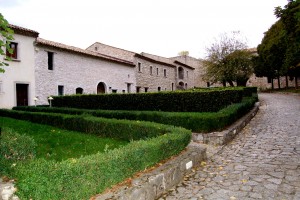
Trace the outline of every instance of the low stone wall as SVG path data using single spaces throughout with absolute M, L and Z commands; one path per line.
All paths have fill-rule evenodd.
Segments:
M 217 145 L 224 145 L 228 143 L 248 124 L 251 119 L 255 116 L 259 109 L 259 102 L 257 102 L 252 110 L 233 124 L 228 128 L 220 132 L 200 133 L 193 133 L 192 140 L 196 142 L 202 142 L 206 144 Z
M 99 200 L 153 200 L 159 198 L 161 195 L 177 185 L 182 181 L 184 176 L 191 171 L 193 167 L 200 166 L 202 161 L 206 159 L 206 148 L 202 146 L 193 146 L 189 145 L 186 151 L 182 152 L 181 154 L 170 160 L 161 166 L 148 173 L 144 174 L 140 177 L 133 179 L 130 186 L 123 186 L 117 189 L 117 191 L 107 193 L 99 195 L 92 199 Z

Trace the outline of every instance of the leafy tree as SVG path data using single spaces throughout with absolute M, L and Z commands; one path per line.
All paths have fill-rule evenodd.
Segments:
M 258 76 L 266 76 L 273 79 L 273 78 L 285 75 L 286 76 L 294 77 L 296 81 L 296 88 L 297 86 L 297 79 L 300 75 L 300 0 L 289 0 L 287 5 L 284 8 L 278 7 L 275 8 L 275 14 L 279 19 L 276 23 L 272 25 L 265 35 L 261 43 L 257 48 L 259 56 L 255 61 L 255 74 Z M 272 82 L 272 89 L 273 87 L 273 80 Z
M 232 86 L 234 86 L 234 82 L 236 82 L 238 86 L 245 86 L 247 81 L 253 72 L 252 61 L 252 52 L 247 50 L 247 45 L 245 41 L 241 36 L 239 32 L 232 32 L 230 35 L 225 33 L 220 36 L 219 40 L 216 40 L 210 47 L 206 49 L 207 53 L 207 57 L 204 61 L 204 66 L 206 70 L 205 78 L 206 80 L 214 83 L 217 82 L 223 82 L 223 84 L 227 82 Z
M 10 52 L 8 53 L 13 53 L 13 49 L 10 48 L 10 41 L 13 40 L 13 30 L 9 28 L 9 24 L 7 20 L 5 19 L 1 13 L 0 14 L 0 55 L 2 60 L 0 60 L 0 73 L 3 73 L 5 70 L 1 67 L 4 66 L 8 66 L 8 63 L 5 62 L 4 59 L 11 60 L 9 59 L 11 58 L 6 56 L 6 51 Z
M 285 75 L 287 72 L 286 68 L 283 67 L 283 61 L 284 63 L 286 44 L 287 46 L 286 39 L 286 33 L 283 28 L 283 24 L 280 20 L 273 24 L 270 28 L 265 34 L 260 45 L 258 45 L 257 50 L 259 56 L 256 60 L 254 69 L 256 76 L 260 77 L 264 76 L 273 79 L 281 75 Z M 272 80 L 272 88 L 274 87 Z
M 189 55 L 189 51 L 181 51 L 177 54 L 180 56 L 188 56 Z

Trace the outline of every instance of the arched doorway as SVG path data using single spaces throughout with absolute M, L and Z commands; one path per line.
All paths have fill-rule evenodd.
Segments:
M 106 88 L 104 83 L 102 82 L 100 82 L 97 86 L 97 94 L 101 94 L 105 93 L 105 88 Z

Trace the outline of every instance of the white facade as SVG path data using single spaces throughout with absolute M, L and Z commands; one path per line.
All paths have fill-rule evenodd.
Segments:
M 101 92 L 98 86 L 99 82 L 104 87 L 102 92 L 109 93 L 123 93 L 134 92 L 136 81 L 135 77 L 134 64 L 123 60 L 103 57 L 95 53 L 88 51 L 45 40 L 38 38 L 36 45 L 35 65 L 36 83 L 36 95 L 38 98 L 38 104 L 48 104 L 47 98 L 50 96 L 63 95 L 69 95 L 76 94 L 76 89 L 80 89 L 83 94 L 96 94 Z M 52 69 L 48 67 L 48 52 L 53 55 L 53 67 Z
M 5 60 L 2 55 L 0 59 L 8 63 L 10 65 L 2 68 L 6 69 L 4 73 L 0 73 L 0 108 L 11 108 L 15 106 L 20 105 L 18 106 L 34 105 L 35 89 L 34 51 L 34 42 L 38 34 L 37 32 L 25 29 L 20 29 L 16 27 L 12 26 L 11 28 L 15 31 L 13 43 L 17 44 L 16 46 L 17 52 L 17 56 L 10 61 Z

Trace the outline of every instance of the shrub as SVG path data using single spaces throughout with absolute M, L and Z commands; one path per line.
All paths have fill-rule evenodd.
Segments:
M 88 95 L 58 96 L 54 97 L 53 106 L 58 107 L 64 107 L 77 108 L 92 109 L 115 110 L 138 110 L 180 112 L 215 112 L 223 108 L 232 103 L 236 103 L 242 100 L 243 91 L 240 89 L 226 89 L 218 91 L 194 91 L 172 92 L 149 93 L 127 94 L 114 94 L 92 95 Z
M 30 137 L 26 135 L 21 135 L 11 130 L 6 130 L 8 131 L 3 132 L 0 137 L 1 143 L 0 142 L 1 157 L 5 158 L 5 159 L 14 161 L 19 160 L 24 160 L 31 159 L 35 157 L 35 149 L 36 145 L 34 140 Z
M 189 143 L 191 138 L 191 132 L 185 129 L 171 126 L 147 122 L 135 122 L 124 120 L 109 119 L 97 118 L 89 116 L 74 116 L 58 114 L 37 113 L 9 110 L 0 110 L 1 116 L 8 116 L 19 119 L 26 119 L 35 122 L 54 125 L 70 129 L 82 130 L 87 133 L 93 133 L 102 136 L 107 136 L 127 138 L 129 140 L 134 140 L 127 145 L 120 148 L 103 153 L 82 157 L 78 159 L 71 159 L 59 162 L 52 161 L 47 161 L 43 159 L 37 159 L 30 162 L 22 163 L 17 164 L 13 176 L 17 178 L 18 195 L 22 199 L 87 199 L 93 195 L 102 192 L 107 188 L 133 175 L 133 174 L 181 152 Z
M 14 163 L 17 161 L 22 161 L 31 159 L 35 158 L 36 153 L 35 148 L 36 148 L 36 144 L 34 140 L 30 137 L 26 135 L 21 135 L 9 129 L 5 131 L 3 130 L 0 137 L 0 167 L 1 165 L 0 172 L 2 174 L 10 174 L 13 169 Z
M 62 113 L 76 115 L 87 114 L 99 117 L 122 119 L 133 120 L 148 121 L 161 123 L 170 125 L 179 126 L 189 129 L 195 132 L 207 132 L 220 130 L 229 125 L 251 109 L 257 100 L 257 96 L 252 97 L 244 98 L 242 102 L 237 104 L 233 104 L 223 109 L 218 112 L 210 113 L 188 112 L 172 112 L 150 111 L 119 111 L 97 110 L 76 109 L 72 108 L 47 108 L 25 107 L 17 107 L 13 109 L 19 110 L 23 110 L 33 112 L 45 112 Z

